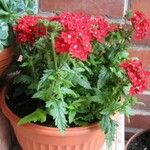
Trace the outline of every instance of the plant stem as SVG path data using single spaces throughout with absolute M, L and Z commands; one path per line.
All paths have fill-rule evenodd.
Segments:
M 54 37 L 52 36 L 51 35 L 52 48 L 54 61 L 55 69 L 57 70 L 58 69 L 57 62 L 57 58 L 55 50 L 54 46 L 55 47 Z
M 48 70 L 49 69 L 51 68 L 50 58 L 49 54 L 50 56 L 49 52 L 48 52 L 44 54 L 45 58 L 46 58 Z

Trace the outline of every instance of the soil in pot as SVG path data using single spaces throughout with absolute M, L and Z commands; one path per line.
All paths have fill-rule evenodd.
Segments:
M 23 87 L 24 89 L 28 87 L 25 87 L 18 85 L 20 84 L 15 85 L 17 84 L 13 85 L 11 85 L 10 90 L 8 92 L 6 99 L 6 103 L 9 109 L 20 118 L 22 118 L 27 115 L 35 111 L 36 109 L 41 107 L 45 105 L 44 104 L 41 100 L 36 99 L 32 100 L 30 96 L 25 93 L 22 93 L 23 90 L 24 92 Z M 47 122 L 40 124 L 42 123 L 37 122 L 37 124 L 50 127 L 53 127 L 54 125 L 53 119 L 50 117 L 48 117 L 47 120 Z M 17 89 L 16 87 L 17 85 Z
M 150 150 L 150 129 L 149 131 L 142 134 L 136 137 L 129 145 L 127 149 L 128 150 Z

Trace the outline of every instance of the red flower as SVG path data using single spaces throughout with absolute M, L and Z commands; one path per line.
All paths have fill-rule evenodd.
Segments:
M 63 38 L 66 43 L 71 44 L 74 39 L 75 37 L 76 39 L 76 32 L 72 31 L 68 32 L 62 32 L 60 36 Z
M 92 25 L 91 32 L 94 38 L 96 38 L 99 42 L 103 42 L 104 38 L 106 37 L 109 30 L 109 25 L 103 18 L 99 17 L 96 18 L 91 21 L 91 27 Z
M 71 45 L 69 50 L 73 57 L 77 58 L 83 61 L 86 61 L 88 57 L 89 53 L 90 52 L 91 52 L 92 47 L 90 43 L 86 44 L 88 45 L 83 45 L 84 42 L 80 39 L 76 39 L 78 40 L 74 40 Z
M 62 53 L 65 53 L 69 52 L 70 45 L 65 42 L 63 38 L 59 37 L 58 37 L 55 42 L 55 46 L 56 52 L 64 54 Z
M 97 40 L 100 42 L 102 42 L 107 35 L 109 27 L 108 23 L 102 18 L 96 18 L 94 19 L 87 15 L 82 14 L 68 13 L 64 13 L 56 17 L 55 16 L 50 18 L 50 20 L 54 21 L 54 20 L 59 22 L 63 25 L 64 29 L 64 31 L 59 35 L 60 39 L 62 39 L 63 44 L 66 44 L 66 46 L 68 49 L 67 51 L 74 57 L 79 59 L 83 61 L 86 61 L 88 57 L 88 56 L 92 51 L 92 44 L 91 46 L 92 41 L 96 39 Z M 63 48 L 60 52 L 60 48 L 57 39 L 56 42 L 56 51 L 60 53 L 66 52 Z M 59 48 L 59 51 L 58 48 L 57 50 L 58 46 Z
M 131 19 L 131 21 L 133 25 L 135 32 L 134 39 L 137 40 L 141 40 L 147 37 L 149 33 L 150 29 L 150 23 L 149 21 L 144 14 L 143 14 L 138 11 L 136 11 Z
M 131 95 L 140 94 L 146 89 L 148 82 L 148 77 L 150 74 L 150 72 L 149 71 L 145 71 L 142 66 L 141 62 L 138 60 L 131 60 L 129 61 L 123 62 L 120 66 L 126 71 L 129 78 L 131 82 L 132 86 L 130 89 L 130 93 Z
M 42 25 L 38 25 L 38 21 L 41 19 L 46 19 L 46 18 L 34 16 L 26 16 L 24 17 L 19 19 L 16 26 L 15 25 L 14 30 L 16 33 L 16 39 L 17 43 L 24 44 L 22 43 L 26 43 L 33 44 L 36 40 L 36 39 L 45 35 L 46 35 L 46 30 L 44 26 Z

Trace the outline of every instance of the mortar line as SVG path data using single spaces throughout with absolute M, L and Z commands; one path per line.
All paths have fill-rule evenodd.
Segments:
M 128 7 L 129 1 L 128 0 L 124 0 L 124 6 L 123 15 L 126 15 L 127 9 L 128 11 Z

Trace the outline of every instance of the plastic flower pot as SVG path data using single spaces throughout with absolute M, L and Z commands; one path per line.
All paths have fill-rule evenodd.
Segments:
M 7 87 L 4 87 L 1 92 L 0 97 L 1 95 L 0 105 L 1 103 L 1 108 L 4 114 L 10 121 L 10 122 L 14 129 L 17 138 L 23 150 L 100 150 L 103 146 L 105 139 L 105 135 L 102 130 L 100 130 L 99 126 L 97 123 L 91 125 L 87 127 L 82 127 L 68 128 L 65 133 L 64 135 L 61 135 L 58 129 L 56 128 L 47 127 L 34 124 L 31 124 L 20 126 L 17 125 L 19 118 L 10 110 L 5 102 L 5 96 L 7 92 Z
M 142 150 L 140 149 L 145 150 L 149 150 L 150 146 L 149 141 L 150 133 L 150 129 L 146 129 L 146 130 L 141 131 L 133 135 L 129 140 L 126 145 L 125 150 L 131 150 L 133 149 L 138 150 Z M 148 133 L 148 136 L 145 135 Z M 148 146 L 147 144 L 148 142 Z
M 6 50 L 5 48 L 3 52 L 0 52 L 0 76 L 2 76 L 11 62 L 12 62 L 13 56 L 14 54 L 11 48 L 6 48 Z

